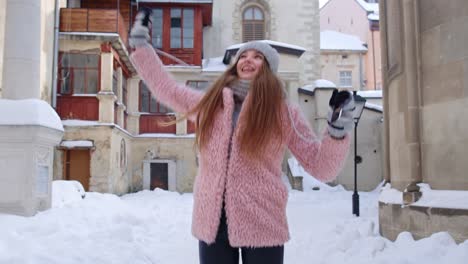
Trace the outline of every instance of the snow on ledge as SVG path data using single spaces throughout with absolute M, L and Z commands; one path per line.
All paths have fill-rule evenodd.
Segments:
M 61 131 L 64 131 L 60 118 L 51 106 L 46 102 L 42 100 L 36 99 L 13 100 L 5 99 L 0 99 L 0 120 L 0 125 L 36 125 L 43 126 Z
M 428 184 L 420 183 L 418 185 L 422 194 L 421 199 L 410 205 L 414 206 L 431 207 L 441 208 L 462 209 L 468 210 L 468 191 L 446 190 L 432 190 Z
M 425 207 L 440 208 L 444 208 L 457 209 L 468 210 L 468 191 L 444 190 L 432 190 L 428 184 L 420 183 L 422 184 L 418 184 L 422 193 L 422 197 L 416 202 L 408 205 L 413 206 Z M 403 205 L 403 194 L 402 192 L 392 188 L 389 182 L 386 185 L 382 187 L 381 192 L 379 197 L 379 201 L 388 204 L 398 204 Z
M 379 202 L 385 203 L 388 204 L 403 204 L 403 196 L 402 192 L 392 188 L 390 183 L 387 183 L 382 187 L 379 198 Z
M 61 142 L 60 146 L 66 148 L 92 148 L 94 145 L 92 141 L 86 140 L 65 140 Z

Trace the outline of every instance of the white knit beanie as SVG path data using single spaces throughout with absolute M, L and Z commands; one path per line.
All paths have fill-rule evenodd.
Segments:
M 235 61 L 236 63 L 238 61 L 239 57 L 244 51 L 253 49 L 262 53 L 267 61 L 269 65 L 272 72 L 277 73 L 279 64 L 279 55 L 277 51 L 277 50 L 272 47 L 267 43 L 262 41 L 250 41 L 252 42 L 247 42 L 242 45 L 239 49 L 236 54 Z

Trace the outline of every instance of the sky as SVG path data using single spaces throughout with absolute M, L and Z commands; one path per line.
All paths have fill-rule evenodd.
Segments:
M 197 241 L 190 232 L 193 195 L 189 193 L 182 194 L 157 189 L 153 191 L 146 190 L 122 196 L 89 192 L 85 193 L 70 182 L 60 181 L 53 184 L 53 208 L 29 218 L 4 214 L 0 214 L 0 263 L 18 263 L 51 264 L 56 263 L 79 264 L 92 263 L 177 264 L 198 263 L 198 246 Z M 435 264 L 443 263 L 465 264 L 468 257 L 468 240 L 457 245 L 448 233 L 437 233 L 428 238 L 415 241 L 409 232 L 401 233 L 394 243 L 378 234 L 378 201 L 380 189 L 370 192 L 360 192 L 361 217 L 357 217 L 351 214 L 351 192 L 344 190 L 341 186 L 331 187 L 314 181 L 312 176 L 304 179 L 305 192 L 290 190 L 287 211 L 291 240 L 285 244 L 285 263 L 292 264 Z M 321 187 L 317 192 L 311 189 L 315 186 Z

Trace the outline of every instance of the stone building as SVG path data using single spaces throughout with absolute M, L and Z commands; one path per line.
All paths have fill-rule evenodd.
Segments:
M 307 99 L 319 116 L 310 117 L 310 121 L 318 129 L 323 130 L 323 115 L 327 110 L 329 90 L 317 97 L 307 98 L 297 88 L 304 87 L 320 76 L 318 10 L 318 2 L 298 0 L 296 5 L 277 0 L 223 1 L 199 0 L 188 1 L 138 0 L 78 0 L 58 1 L 59 8 L 55 9 L 55 0 L 41 1 L 41 25 L 35 32 L 40 32 L 40 78 L 41 85 L 29 86 L 24 90 L 26 98 L 35 97 L 48 102 L 60 116 L 65 131 L 63 139 L 54 154 L 54 179 L 79 180 L 86 190 L 119 194 L 157 187 L 180 192 L 190 192 L 197 169 L 197 159 L 193 146 L 194 139 L 192 123 L 186 121 L 168 126 L 161 125 L 160 121 L 174 120 L 177 115 L 151 96 L 145 85 L 138 76 L 129 58 L 128 35 L 138 8 L 145 7 L 153 9 L 151 43 L 160 50 L 175 57 L 160 56 L 167 69 L 180 84 L 191 86 L 196 89 L 203 89 L 223 71 L 243 41 L 266 38 L 280 53 L 279 77 L 284 81 L 291 100 L 301 106 L 308 116 L 311 107 L 302 102 Z M 183 29 L 184 33 L 172 38 L 170 31 Z M 291 22 L 296 26 L 291 31 Z M 7 93 L 18 91 L 10 89 Z M 0 42 L 4 46 L 4 37 Z M 0 66 L 5 65 L 5 59 Z
M 346 34 L 357 36 L 366 45 L 368 52 L 364 55 L 363 66 L 364 77 L 362 81 L 364 89 L 369 90 L 378 90 L 382 89 L 381 63 L 379 17 L 378 0 L 329 0 L 320 10 L 320 31 L 328 30 L 340 32 Z
M 394 240 L 401 231 L 409 231 L 418 239 L 439 231 L 448 231 L 457 242 L 468 240 L 468 209 L 466 205 L 468 186 L 468 163 L 466 162 L 468 141 L 468 117 L 464 114 L 468 109 L 468 31 L 468 2 L 464 0 L 443 1 L 433 0 L 386 0 L 380 2 L 380 8 L 384 87 L 384 124 L 385 146 L 384 171 L 386 181 L 390 183 L 391 187 L 401 192 L 400 202 L 390 202 L 380 201 L 379 206 L 380 230 L 383 235 Z M 444 204 L 438 203 L 429 197 L 444 194 L 443 201 L 447 201 L 447 197 L 461 197 Z M 433 190 L 429 193 L 420 190 L 419 183 L 425 183 Z

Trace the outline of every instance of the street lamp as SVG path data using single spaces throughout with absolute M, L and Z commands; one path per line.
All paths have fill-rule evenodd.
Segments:
M 352 208 L 353 214 L 359 217 L 359 195 L 357 189 L 357 164 L 362 163 L 362 157 L 357 155 L 357 127 L 365 105 L 366 99 L 358 95 L 357 96 L 357 91 L 353 91 L 353 95 L 355 103 L 355 109 L 353 112 L 353 117 L 355 125 L 354 138 L 354 192 L 352 198 Z

